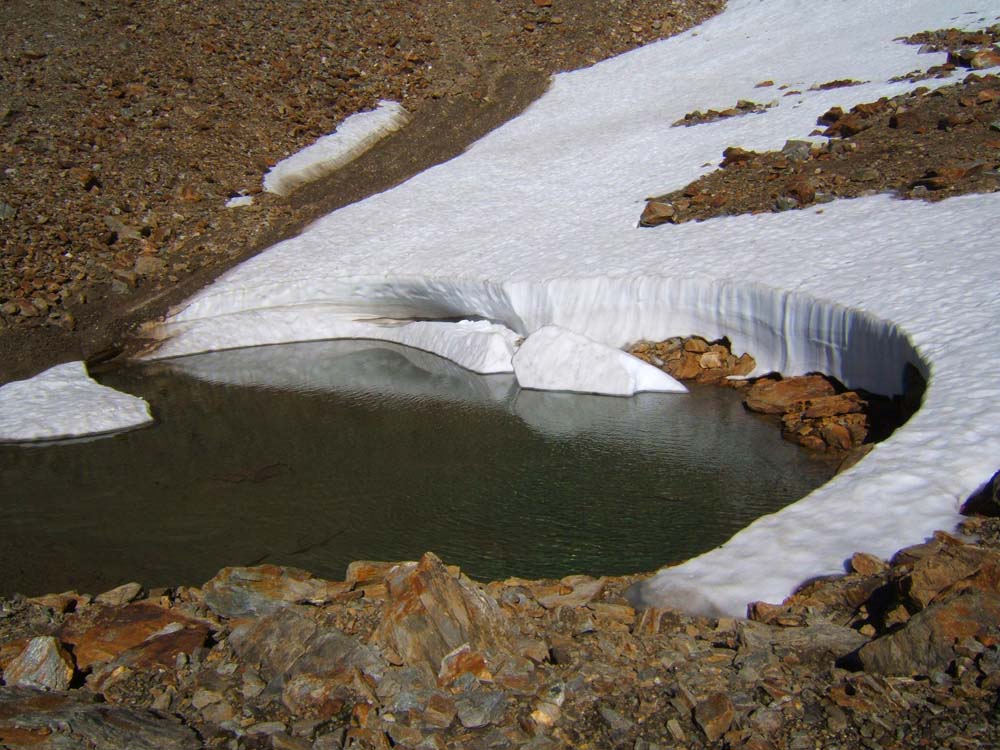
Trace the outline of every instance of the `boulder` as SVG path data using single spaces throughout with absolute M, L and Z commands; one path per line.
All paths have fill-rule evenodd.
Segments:
M 40 636 L 29 639 L 20 654 L 7 664 L 3 673 L 5 683 L 10 686 L 38 688 L 48 690 L 67 690 L 75 672 L 72 658 L 65 650 L 57 639 L 51 636 Z
M 309 572 L 295 568 L 271 565 L 262 565 L 253 567 L 226 567 L 202 587 L 206 605 L 217 614 L 226 617 L 236 617 L 267 614 L 294 603 L 307 603 L 318 604 L 330 601 L 350 590 L 351 583 L 332 582 L 315 578 Z
M 442 659 L 466 643 L 474 651 L 488 655 L 512 651 L 512 633 L 510 624 L 496 601 L 466 579 L 457 578 L 449 573 L 441 561 L 431 553 L 426 553 L 418 563 L 400 564 L 387 575 L 389 595 L 381 622 L 374 636 L 374 642 L 395 652 L 405 664 L 425 671 L 435 680 L 442 671 Z
M 948 669 L 956 657 L 955 647 L 960 640 L 968 638 L 994 643 L 996 639 L 996 626 L 1000 619 L 1000 594 L 973 589 L 969 589 L 932 604 L 909 619 L 903 628 L 873 641 L 862 647 L 858 655 L 865 670 L 891 676 L 927 675 Z
M 194 731 L 173 718 L 145 710 L 134 709 L 97 701 L 95 696 L 85 691 L 47 693 L 28 688 L 0 687 L 0 747 L 71 748 L 99 748 L 103 750 L 196 750 L 204 746 Z
M 756 382 L 747 392 L 744 403 L 752 411 L 769 414 L 783 414 L 803 410 L 805 402 L 824 397 L 835 396 L 835 391 L 832 385 L 825 377 L 818 375 L 809 375 L 787 378 L 779 380 L 763 379 Z
M 85 670 L 96 664 L 114 660 L 130 649 L 147 647 L 158 654 L 163 647 L 168 651 L 167 642 L 177 645 L 180 631 L 190 630 L 190 640 L 186 641 L 192 648 L 205 642 L 209 629 L 208 623 L 150 603 L 141 601 L 122 607 L 97 605 L 70 616 L 57 634 L 62 642 L 72 645 L 78 669 Z M 158 636 L 174 634 L 168 641 L 158 642 Z

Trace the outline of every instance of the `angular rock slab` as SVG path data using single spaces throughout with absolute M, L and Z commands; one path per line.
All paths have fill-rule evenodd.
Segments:
M 378 645 L 392 649 L 407 665 L 427 671 L 436 679 L 441 670 L 442 660 L 454 650 L 467 643 L 473 651 L 496 654 L 499 650 L 510 650 L 511 636 L 510 625 L 496 601 L 472 585 L 450 574 L 438 557 L 428 552 L 416 563 L 404 563 L 392 570 L 386 578 L 389 594 L 382 621 L 373 638 Z
M 35 750 L 78 750 L 82 748 L 99 748 L 103 750 L 197 750 L 203 746 L 194 731 L 175 720 L 151 712 L 121 707 L 105 703 L 95 703 L 93 695 L 82 691 L 72 693 L 46 692 L 25 688 L 0 687 L 0 747 L 15 749 L 28 748 Z
M 49 636 L 39 636 L 29 640 L 21 653 L 6 665 L 3 674 L 5 683 L 10 686 L 31 687 L 52 690 L 64 690 L 68 688 L 74 674 L 74 667 L 72 659 L 56 638 Z
M 270 565 L 262 565 L 253 567 L 226 567 L 202 587 L 206 605 L 215 613 L 224 617 L 237 617 L 268 614 L 295 603 L 305 603 L 320 604 L 350 589 L 350 584 L 327 581 L 313 577 L 311 573 L 296 568 Z
M 116 432 L 144 425 L 153 421 L 148 404 L 142 399 L 101 385 L 91 379 L 83 362 L 78 361 L 58 365 L 30 379 L 12 382 L 0 387 L 0 442 L 23 442 L 58 439 Z
M 567 329 L 551 325 L 540 328 L 524 341 L 513 357 L 514 372 L 522 388 L 628 396 L 643 391 L 687 393 L 686 387 L 663 371 L 625 352 L 599 343 Z
M 136 664 L 154 665 L 158 663 L 169 663 L 179 648 L 190 649 L 205 642 L 209 631 L 209 624 L 148 602 L 137 602 L 123 607 L 112 607 L 98 605 L 68 618 L 58 634 L 62 642 L 73 645 L 73 651 L 79 669 L 85 670 L 94 665 L 111 661 L 134 649 L 139 651 L 133 655 Z

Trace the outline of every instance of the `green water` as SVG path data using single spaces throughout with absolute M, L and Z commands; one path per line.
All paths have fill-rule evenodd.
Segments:
M 510 376 L 476 376 L 434 356 L 374 342 L 319 342 L 223 352 L 104 373 L 101 382 L 147 398 L 157 420 L 155 426 L 96 440 L 40 446 L 0 446 L 0 594 L 77 590 L 94 593 L 133 579 L 150 586 L 202 584 L 221 567 L 266 562 L 303 567 L 323 577 L 340 578 L 350 560 L 412 560 L 429 549 L 475 578 L 555 577 L 574 572 L 614 574 L 645 571 L 710 550 L 756 518 L 796 500 L 831 477 L 831 466 L 782 441 L 774 425 L 745 412 L 736 394 L 724 388 L 698 388 L 689 395 L 643 394 L 630 399 L 519 390 Z

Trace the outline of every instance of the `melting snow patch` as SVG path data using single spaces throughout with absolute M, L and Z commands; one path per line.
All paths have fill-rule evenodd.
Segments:
M 12 382 L 0 387 L 0 442 L 23 442 L 60 439 L 121 431 L 153 422 L 148 405 L 143 399 L 97 384 L 89 375 L 83 362 L 77 361 L 56 366 L 30 379 Z
M 334 133 L 322 137 L 312 144 L 278 163 L 265 174 L 263 181 L 264 190 L 279 195 L 286 195 L 302 185 L 331 173 L 353 160 L 374 146 L 377 142 L 409 123 L 409 113 L 397 102 L 382 100 L 374 111 L 354 114 L 345 119 Z
M 557 390 L 620 396 L 630 396 L 642 391 L 653 391 L 687 393 L 687 389 L 679 382 L 662 371 L 625 352 L 599 343 L 566 329 L 552 325 L 541 328 L 526 339 L 514 356 L 514 372 L 521 387 L 542 390 Z
M 237 195 L 228 199 L 225 204 L 225 208 L 232 208 L 245 207 L 253 205 L 254 201 L 253 197 L 249 195 Z

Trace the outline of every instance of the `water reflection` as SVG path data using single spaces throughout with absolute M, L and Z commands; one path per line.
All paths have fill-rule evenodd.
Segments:
M 152 428 L 94 442 L 36 448 L 0 446 L 0 520 L 8 534 L 0 552 L 0 593 L 79 589 L 93 592 L 130 579 L 153 585 L 202 583 L 223 565 L 271 562 L 301 566 L 328 577 L 340 577 L 353 559 L 413 559 L 429 548 L 475 577 L 558 576 L 570 572 L 617 573 L 647 570 L 706 551 L 761 515 L 797 499 L 828 478 L 831 470 L 780 439 L 774 427 L 744 412 L 735 394 L 723 389 L 694 389 L 690 395 L 642 394 L 632 399 L 521 391 L 510 376 L 477 376 L 433 355 L 379 342 L 335 341 L 228 351 L 120 370 L 103 376 L 101 382 L 148 398 L 159 422 Z

